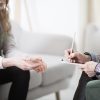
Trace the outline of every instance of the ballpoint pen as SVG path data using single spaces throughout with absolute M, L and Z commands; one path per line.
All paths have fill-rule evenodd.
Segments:
M 74 48 L 75 41 L 76 31 L 73 36 L 71 47 L 71 52 L 69 53 L 72 53 Z M 64 58 L 62 58 L 61 61 L 64 61 Z
M 76 33 L 74 33 L 74 34 L 71 47 L 71 53 L 72 53 L 74 48 L 75 40 Z

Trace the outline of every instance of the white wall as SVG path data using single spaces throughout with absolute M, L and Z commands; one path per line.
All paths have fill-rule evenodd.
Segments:
M 29 12 L 28 12 L 30 20 L 28 20 L 27 19 L 25 5 L 24 4 L 25 0 L 19 0 L 21 4 L 21 8 L 20 11 L 22 11 L 18 14 L 21 14 L 21 17 L 19 17 L 19 22 L 17 18 L 17 21 L 19 23 L 21 23 L 21 26 L 26 30 L 30 31 L 30 29 L 29 24 L 31 24 L 32 28 L 33 33 L 34 32 L 45 33 L 55 34 L 53 33 L 58 34 L 69 34 L 67 35 L 72 36 L 74 32 L 79 32 L 79 0 L 26 0 L 27 7 Z M 15 0 L 10 0 L 10 4 L 11 18 L 14 19 L 14 15 L 12 14 L 19 13 L 14 11 L 14 8 L 16 4 L 15 5 Z M 28 21 L 32 22 L 31 23 L 28 23 Z M 18 4 L 18 0 L 17 0 L 17 2 Z

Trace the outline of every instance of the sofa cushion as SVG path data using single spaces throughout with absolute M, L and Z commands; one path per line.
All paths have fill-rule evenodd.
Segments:
M 42 56 L 47 64 L 47 69 L 42 75 L 42 84 L 40 85 L 44 85 L 43 86 L 51 84 L 56 82 L 60 80 L 62 80 L 66 78 L 70 78 L 73 74 L 74 68 L 75 70 L 75 65 L 69 64 L 66 62 L 66 63 L 63 61 L 61 61 L 62 57 L 63 56 L 58 56 L 46 55 L 42 55 Z

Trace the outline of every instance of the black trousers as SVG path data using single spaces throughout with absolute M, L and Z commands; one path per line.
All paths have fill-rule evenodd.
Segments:
M 11 67 L 4 69 L 0 69 L 0 85 L 10 82 L 12 82 L 11 88 L 10 88 L 8 100 L 26 100 L 28 89 L 29 85 L 30 75 L 29 71 L 24 71 L 16 67 Z
M 85 91 L 87 83 L 92 80 L 96 80 L 98 78 L 94 77 L 91 78 L 89 77 L 88 76 L 85 72 L 82 72 L 82 74 L 80 78 L 78 86 L 74 95 L 74 96 L 73 100 L 86 100 L 85 95 Z

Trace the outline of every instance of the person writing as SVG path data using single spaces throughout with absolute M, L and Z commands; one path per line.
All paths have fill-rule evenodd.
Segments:
M 72 52 L 72 49 L 67 49 L 69 50 L 65 50 L 65 57 L 72 63 L 77 63 L 81 64 L 80 67 L 82 71 L 82 74 L 80 78 L 79 83 L 74 95 L 73 100 L 86 100 L 85 92 L 87 83 L 90 81 L 94 80 L 99 79 L 100 71 L 100 55 L 94 55 L 96 54 L 86 52 L 83 54 L 79 52 Z
M 26 100 L 29 84 L 30 76 L 30 74 L 29 70 L 34 70 L 38 72 L 44 72 L 45 68 L 46 70 L 46 65 L 44 61 L 43 62 L 42 58 L 39 57 L 27 56 L 22 57 L 18 56 L 20 57 L 13 56 L 14 54 L 14 52 L 12 51 L 16 50 L 16 46 L 13 38 L 13 34 L 11 32 L 11 26 L 9 20 L 8 4 L 9 0 L 0 0 L 0 85 L 2 85 L 9 82 L 13 82 L 12 83 L 9 93 L 8 100 Z

